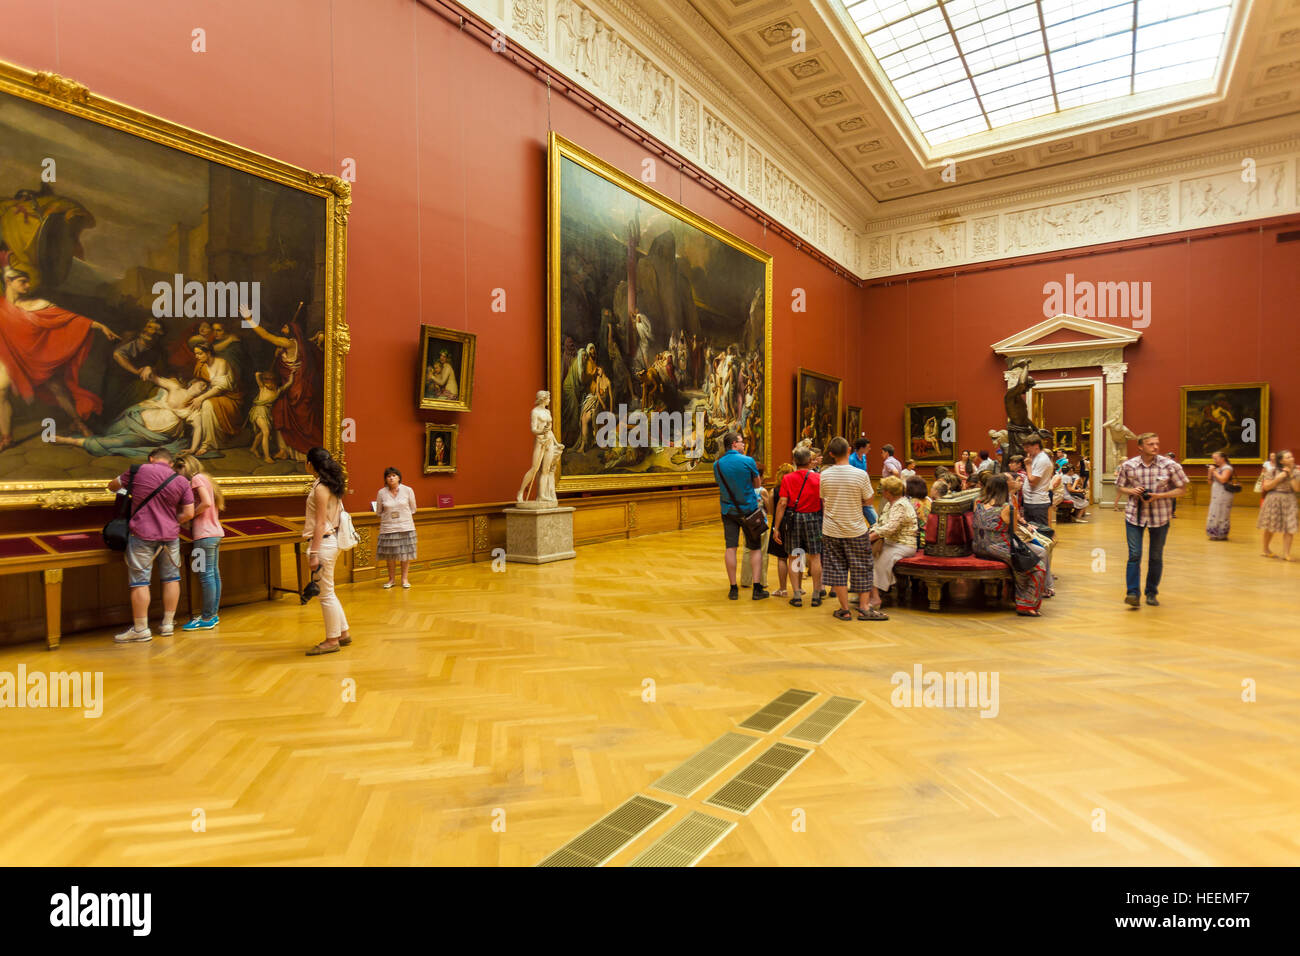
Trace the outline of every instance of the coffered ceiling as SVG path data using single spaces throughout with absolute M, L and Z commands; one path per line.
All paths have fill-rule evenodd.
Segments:
M 771 117 L 769 128 L 795 140 L 787 145 L 814 165 L 825 182 L 855 183 L 859 194 L 840 197 L 869 220 L 918 214 L 983 198 L 1141 168 L 1144 164 L 1174 162 L 1294 135 L 1300 127 L 1300 0 L 1237 0 L 1230 15 L 1226 45 L 1216 79 L 1172 102 L 1157 92 L 1108 100 L 1019 122 L 934 146 L 923 136 L 840 0 L 637 0 L 637 7 L 703 63 L 719 61 L 714 44 L 722 40 L 748 65 L 754 85 L 747 97 L 753 115 Z M 713 29 L 699 30 L 701 17 Z

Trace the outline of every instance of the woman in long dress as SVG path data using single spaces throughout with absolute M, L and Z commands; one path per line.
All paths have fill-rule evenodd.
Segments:
M 1042 559 L 1028 572 L 1017 571 L 1011 560 L 1011 537 L 1019 522 L 1019 514 L 1010 500 L 1006 474 L 995 474 L 988 479 L 980 499 L 975 503 L 973 515 L 974 533 L 973 550 L 978 557 L 1005 563 L 1012 571 L 1015 582 L 1017 615 L 1041 617 L 1040 608 L 1046 589 L 1046 570 Z
M 1226 455 L 1216 450 L 1212 455 L 1213 462 L 1207 469 L 1211 492 L 1209 509 L 1206 526 L 1207 537 L 1211 540 L 1228 540 L 1230 525 L 1230 515 L 1234 495 L 1224 486 L 1232 480 L 1234 469 Z
M 1283 536 L 1283 560 L 1292 561 L 1290 554 L 1294 536 L 1298 529 L 1296 492 L 1300 491 L 1300 473 L 1297 469 L 1294 455 L 1288 449 L 1277 453 L 1276 471 L 1261 483 L 1265 496 L 1261 504 L 1257 527 L 1263 531 L 1262 549 L 1265 557 L 1278 557 L 1270 549 L 1272 536 L 1280 532 Z

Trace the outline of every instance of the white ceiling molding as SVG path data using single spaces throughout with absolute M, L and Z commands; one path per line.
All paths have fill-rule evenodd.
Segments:
M 996 354 L 1016 358 L 1050 352 L 1073 352 L 1103 348 L 1122 348 L 1137 342 L 1143 336 L 1140 330 L 1117 326 L 1093 319 L 1066 314 L 1057 315 L 992 344 L 991 348 Z M 1085 338 L 1063 342 L 1039 343 L 1043 339 L 1063 330 L 1079 334 Z

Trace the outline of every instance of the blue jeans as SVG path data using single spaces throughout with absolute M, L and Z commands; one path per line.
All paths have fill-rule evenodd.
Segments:
M 1149 531 L 1150 545 L 1145 593 L 1149 597 L 1156 597 L 1162 573 L 1163 561 L 1163 551 L 1169 528 L 1168 524 L 1163 526 L 1146 528 L 1126 522 L 1126 530 L 1128 550 L 1128 559 L 1126 571 L 1126 589 L 1128 594 L 1138 595 L 1141 578 L 1141 562 L 1143 546 L 1143 530 Z
M 218 551 L 221 538 L 214 536 L 194 540 L 192 553 L 199 552 L 203 554 L 202 570 L 198 571 L 203 594 L 201 615 L 207 620 L 216 616 L 219 609 L 222 585 L 219 569 Z
M 878 520 L 877 514 L 873 506 L 868 505 L 863 508 L 863 515 L 869 527 L 874 526 Z

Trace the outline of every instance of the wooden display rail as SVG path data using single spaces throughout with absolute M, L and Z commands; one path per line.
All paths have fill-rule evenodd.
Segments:
M 39 574 L 43 585 L 46 637 L 48 649 L 59 647 L 62 634 L 63 599 L 63 572 L 68 569 L 110 565 L 123 562 L 123 555 L 104 546 L 100 528 L 46 533 L 0 536 L 0 575 Z M 251 549 L 278 548 L 283 545 L 293 544 L 298 574 L 298 590 L 301 590 L 301 528 L 278 515 L 226 519 L 222 523 L 225 534 L 220 547 L 223 554 Z M 290 590 L 279 586 L 279 561 L 274 561 L 267 597 L 271 597 L 273 592 Z M 190 577 L 188 590 L 190 607 L 195 608 L 200 587 L 197 573 Z M 182 544 L 191 544 L 191 539 L 182 535 Z

